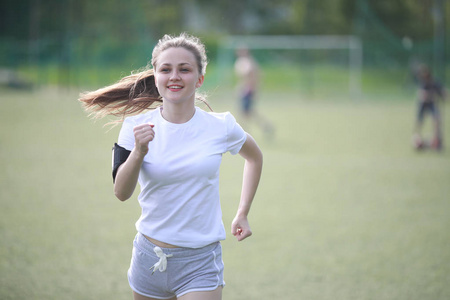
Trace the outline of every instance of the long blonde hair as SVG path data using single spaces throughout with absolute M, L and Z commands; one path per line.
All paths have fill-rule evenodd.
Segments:
M 143 69 L 121 79 L 116 83 L 99 89 L 94 91 L 82 93 L 78 99 L 83 105 L 86 111 L 90 112 L 90 115 L 95 118 L 101 118 L 107 115 L 111 115 L 119 117 L 123 120 L 127 115 L 132 115 L 141 113 L 147 110 L 152 109 L 162 105 L 162 98 L 159 93 L 155 84 L 154 73 L 154 69 L 158 62 L 159 55 L 165 50 L 176 47 L 181 47 L 193 53 L 196 59 L 198 65 L 198 69 L 201 75 L 206 75 L 207 58 L 204 44 L 196 37 L 183 33 L 178 36 L 165 35 L 159 40 L 152 53 L 151 66 L 147 66 Z M 210 110 L 212 110 L 204 96 L 197 93 L 196 99 L 206 104 Z

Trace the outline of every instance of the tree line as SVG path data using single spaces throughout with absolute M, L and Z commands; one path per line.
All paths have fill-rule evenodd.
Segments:
M 72 35 L 95 36 L 108 36 L 126 39 L 136 35 L 148 34 L 153 38 L 157 38 L 164 33 L 178 32 L 184 30 L 192 30 L 197 33 L 214 34 L 346 34 L 354 32 L 354 23 L 359 3 L 367 3 L 379 20 L 400 37 L 406 35 L 419 39 L 432 36 L 434 0 L 312 0 L 215 0 L 95 0 L 1 0 L 0 5 L 0 34 L 1 38 L 30 39 L 53 37 L 62 38 Z
M 365 58 L 380 56 L 380 49 L 391 47 L 402 47 L 401 41 L 426 41 L 430 44 L 435 36 L 436 3 L 447 0 L 249 0 L 47 0 L 0 0 L 0 65 L 14 66 L 25 61 L 30 64 L 43 64 L 56 63 L 60 65 L 94 64 L 99 65 L 123 64 L 139 66 L 149 60 L 154 43 L 165 33 L 175 34 L 184 31 L 200 36 L 207 45 L 210 59 L 214 61 L 218 39 L 226 35 L 342 35 L 355 34 L 361 37 L 368 46 L 364 51 L 374 51 L 373 55 L 365 54 Z M 449 15 L 450 5 L 440 15 L 445 17 Z M 396 57 L 404 56 L 402 49 L 398 49 Z M 384 44 L 383 38 L 388 39 Z

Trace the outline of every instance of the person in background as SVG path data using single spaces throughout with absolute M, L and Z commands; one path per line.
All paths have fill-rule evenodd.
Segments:
M 178 36 L 165 35 L 154 48 L 151 61 L 152 68 L 123 78 L 117 83 L 92 92 L 83 93 L 79 100 L 84 104 L 86 109 L 101 117 L 108 114 L 122 117 L 123 123 L 113 154 L 113 178 L 115 195 L 122 201 L 129 200 L 139 182 L 140 188 L 138 199 L 143 212 L 136 224 L 137 229 L 128 276 L 135 300 L 153 299 L 214 300 L 221 299 L 224 285 L 221 240 L 225 240 L 226 234 L 223 224 L 219 196 L 219 171 L 222 155 L 228 152 L 242 156 L 245 160 L 240 201 L 236 215 L 231 225 L 231 232 L 240 242 L 253 234 L 247 218 L 261 177 L 263 158 L 262 153 L 252 136 L 245 132 L 230 113 L 207 112 L 195 105 L 196 100 L 205 101 L 196 90 L 203 85 L 207 62 L 205 47 L 198 38 L 184 33 Z
M 248 127 L 250 121 L 254 121 L 262 130 L 267 137 L 272 137 L 274 132 L 274 128 L 270 121 L 255 110 L 255 98 L 259 89 L 260 73 L 259 65 L 250 53 L 249 49 L 245 47 L 237 49 L 236 54 L 237 58 L 235 62 L 234 69 L 238 79 L 238 91 L 240 99 L 240 103 L 242 112 L 242 116 L 244 120 L 244 125 Z
M 419 87 L 418 92 L 418 109 L 414 135 L 413 139 L 414 145 L 417 149 L 422 149 L 428 146 L 422 135 L 422 130 L 425 114 L 430 113 L 433 120 L 433 137 L 429 146 L 437 150 L 441 150 L 443 146 L 442 134 L 441 119 L 439 108 L 438 99 L 445 101 L 445 91 L 442 85 L 434 79 L 428 66 L 426 65 L 422 65 L 418 70 L 417 78 Z

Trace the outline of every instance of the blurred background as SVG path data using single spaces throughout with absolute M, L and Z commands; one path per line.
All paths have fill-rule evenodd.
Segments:
M 336 44 L 334 48 L 331 40 L 323 46 L 310 46 L 307 40 L 293 48 L 261 47 L 254 54 L 264 66 L 286 64 L 299 67 L 291 77 L 298 85 L 308 87 L 307 92 L 314 93 L 330 84 L 323 72 L 334 72 L 348 77 L 349 68 L 361 68 L 362 74 L 361 89 L 369 94 L 379 89 L 372 85 L 384 84 L 395 92 L 411 86 L 411 71 L 420 63 L 429 64 L 441 82 L 446 82 L 446 59 L 449 55 L 448 26 L 449 6 L 445 0 L 385 0 L 381 1 L 359 0 L 336 0 L 224 1 L 193 0 L 181 1 L 131 0 L 126 2 L 119 0 L 80 1 L 72 0 L 26 0 L 22 1 L 2 0 L 0 6 L 0 64 L 3 84 L 40 86 L 53 85 L 72 87 L 94 87 L 114 81 L 133 70 L 145 66 L 150 59 L 152 47 L 163 34 L 174 34 L 184 31 L 200 36 L 207 46 L 210 63 L 208 84 L 215 85 L 227 74 L 226 70 L 215 68 L 226 59 L 230 44 L 225 42 L 227 37 L 236 35 L 341 36 L 353 36 L 362 54 L 350 55 L 355 45 L 344 46 Z
M 77 100 L 80 93 L 105 86 L 147 65 L 154 45 L 165 34 L 187 32 L 200 37 L 207 46 L 209 62 L 203 88 L 214 111 L 231 111 L 258 142 L 264 154 L 264 172 L 250 215 L 253 236 L 238 244 L 229 233 L 223 242 L 226 286 L 223 299 L 408 300 L 450 300 L 450 151 L 450 111 L 448 103 L 439 102 L 442 125 L 443 148 L 439 150 L 427 148 L 415 149 L 412 140 L 417 113 L 417 67 L 427 63 L 437 81 L 449 88 L 449 32 L 450 4 L 448 0 L 183 0 L 0 0 L 0 299 L 132 299 L 126 275 L 130 261 L 136 221 L 140 213 L 136 191 L 131 200 L 121 203 L 112 193 L 111 150 L 121 126 L 103 127 L 110 119 L 91 121 Z M 261 80 L 255 99 L 260 122 L 244 122 L 238 88 L 240 81 L 234 71 L 235 51 L 243 46 L 249 49 L 260 66 Z M 225 228 L 229 228 L 239 201 L 243 162 L 239 156 L 224 155 L 221 170 L 221 198 Z M 424 139 L 430 141 L 434 124 L 426 114 L 423 130 Z M 270 135 L 261 124 L 271 124 Z

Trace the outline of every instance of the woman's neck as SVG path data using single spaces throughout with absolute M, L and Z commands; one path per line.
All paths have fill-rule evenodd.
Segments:
M 193 116 L 195 113 L 195 105 L 176 105 L 164 103 L 161 109 L 161 113 L 164 119 L 169 122 L 171 123 L 180 124 L 188 122 Z

